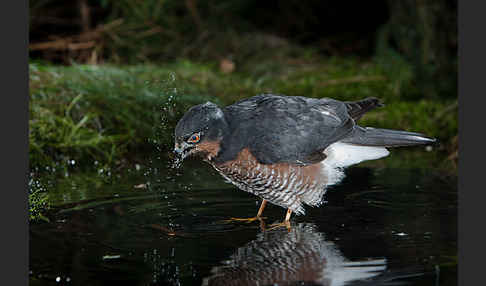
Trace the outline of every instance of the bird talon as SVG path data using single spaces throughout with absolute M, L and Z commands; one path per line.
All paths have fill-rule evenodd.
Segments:
M 261 221 L 262 219 L 266 219 L 266 217 L 260 217 L 256 216 L 258 217 L 245 218 L 241 218 L 231 217 L 228 219 L 224 220 L 224 222 L 244 222 L 249 223 L 257 220 Z
M 284 222 L 276 223 L 269 226 L 271 227 L 265 230 L 269 231 L 282 227 L 286 227 L 289 233 L 291 230 L 290 221 L 282 221 Z

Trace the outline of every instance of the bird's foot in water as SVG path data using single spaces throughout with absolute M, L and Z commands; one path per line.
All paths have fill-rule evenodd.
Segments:
M 226 223 L 235 222 L 246 222 L 248 223 L 253 222 L 258 220 L 259 221 L 263 221 L 261 220 L 266 219 L 266 217 L 262 217 L 256 216 L 255 217 L 247 218 L 238 218 L 232 217 L 226 220 L 223 220 L 223 222 L 228 222 Z
M 226 223 L 241 222 L 250 223 L 255 221 L 259 221 L 260 223 L 260 228 L 263 232 L 266 228 L 266 225 L 263 219 L 267 218 L 266 217 L 262 217 L 256 216 L 257 217 L 245 218 L 237 218 L 231 217 L 230 219 L 224 220 L 221 222 Z
M 290 221 L 291 213 L 292 215 L 292 211 L 291 209 L 287 209 L 286 215 L 284 220 L 280 223 L 271 224 L 269 229 L 267 229 L 268 231 L 282 227 L 286 227 L 289 233 L 291 230 Z
M 271 227 L 265 230 L 268 231 L 276 229 L 282 227 L 286 227 L 289 233 L 291 230 L 291 228 L 290 221 L 286 220 L 283 221 L 279 223 L 276 223 L 272 224 L 268 227 Z

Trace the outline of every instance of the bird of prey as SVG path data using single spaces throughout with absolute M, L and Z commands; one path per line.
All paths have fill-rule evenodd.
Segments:
M 175 129 L 175 152 L 178 156 L 179 165 L 188 155 L 198 155 L 212 166 L 227 180 L 243 190 L 262 198 L 262 202 L 256 217 L 247 220 L 260 219 L 267 202 L 286 208 L 287 212 L 283 222 L 288 226 L 291 213 L 304 214 L 304 205 L 320 206 L 327 186 L 338 183 L 344 177 L 343 168 L 363 161 L 381 158 L 389 154 L 387 147 L 408 146 L 432 143 L 436 140 L 419 133 L 358 126 L 356 122 L 367 112 L 382 105 L 378 99 L 371 98 L 350 102 L 344 102 L 328 98 L 313 98 L 267 94 L 261 94 L 222 108 L 213 103 L 209 102 L 191 107 L 178 122 Z

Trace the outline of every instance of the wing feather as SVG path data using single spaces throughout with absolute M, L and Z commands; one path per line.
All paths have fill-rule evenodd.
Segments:
M 353 130 L 355 123 L 348 113 L 345 103 L 327 98 L 318 99 L 302 97 L 265 94 L 243 100 L 225 108 L 225 113 L 230 122 L 232 132 L 226 140 L 222 160 L 232 159 L 242 148 L 249 148 L 250 152 L 262 163 L 267 164 L 285 162 L 293 164 L 311 164 L 321 161 L 326 157 L 323 153 L 324 149 L 331 144 L 343 138 Z
M 349 102 L 343 102 L 345 103 L 348 110 L 349 115 L 356 121 L 357 121 L 367 112 L 377 107 L 381 107 L 384 106 L 378 99 L 373 97 L 369 97 L 362 100 Z

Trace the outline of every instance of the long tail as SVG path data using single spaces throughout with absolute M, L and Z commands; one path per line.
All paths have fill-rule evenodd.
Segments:
M 354 131 L 347 137 L 341 140 L 342 142 L 365 146 L 376 146 L 389 147 L 408 146 L 428 144 L 436 142 L 435 138 L 428 137 L 420 133 L 386 129 L 356 126 Z

